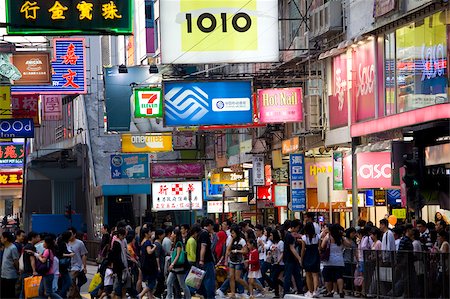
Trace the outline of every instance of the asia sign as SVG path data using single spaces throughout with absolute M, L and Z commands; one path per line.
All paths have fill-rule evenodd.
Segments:
M 339 127 L 344 126 L 348 124 L 348 90 L 349 86 L 347 76 L 347 58 L 346 54 L 342 54 L 333 58 L 332 67 L 332 95 L 329 96 L 329 114 L 330 128 L 333 129 Z
M 281 88 L 277 89 L 268 89 L 258 90 L 258 98 L 260 118 L 260 123 L 274 123 L 297 122 L 301 122 L 303 119 L 302 104 L 302 88 Z
M 279 60 L 278 25 L 278 0 L 240 0 L 226 1 L 166 0 L 160 2 L 161 56 L 163 64 L 188 64 L 258 62 L 275 62 Z
M 81 38 L 53 38 L 53 47 L 54 51 L 51 66 L 51 77 L 52 85 L 26 85 L 12 86 L 11 90 L 13 94 L 48 94 L 52 95 L 61 94 L 87 94 L 85 56 L 85 39 Z M 20 1 L 13 1 L 18 3 Z
M 51 84 L 50 54 L 49 52 L 36 51 L 32 52 L 17 52 L 12 55 L 12 62 L 14 65 L 20 72 L 23 76 L 18 80 L 14 81 L 14 85 L 47 85 Z
M 165 126 L 189 126 L 212 125 L 247 124 L 252 123 L 252 87 L 251 81 L 219 81 L 201 82 L 167 81 L 162 83 L 164 88 L 165 122 Z
M 290 164 L 289 162 L 290 169 L 289 173 L 290 173 L 291 198 L 292 207 L 292 211 L 306 211 L 306 195 L 305 172 L 305 160 L 303 154 L 290 154 Z
M 12 114 L 13 118 L 32 118 L 36 126 L 40 125 L 39 124 L 38 105 L 39 99 L 39 95 L 35 94 L 31 94 L 27 95 L 11 95 L 11 104 Z
M 8 142 L 6 143 L 0 143 L 0 167 L 21 167 L 23 163 L 24 151 L 23 144 L 21 144 Z
M 150 133 L 148 134 L 137 135 L 133 134 L 122 134 L 122 152 L 137 153 L 146 153 L 163 152 L 172 151 L 172 137 L 171 133 Z
M 0 138 L 34 138 L 34 124 L 32 119 L 0 119 Z
M 152 211 L 179 210 L 190 210 L 191 208 L 194 210 L 201 210 L 203 206 L 202 194 L 203 194 L 201 181 L 182 181 L 178 182 L 156 182 L 152 183 Z
M 9 35 L 86 35 L 91 34 L 117 35 L 132 34 L 132 1 L 128 0 L 115 0 L 111 1 L 99 0 L 88 0 L 84 1 L 74 0 L 44 0 L 24 1 L 6 0 L 6 15 L 8 24 L 7 31 Z
M 22 170 L 14 171 L 7 171 L 1 170 L 0 173 L 0 188 L 3 187 L 18 187 L 22 186 L 23 180 L 23 174 Z
M 151 175 L 152 179 L 165 178 L 200 178 L 204 177 L 205 170 L 204 169 L 204 165 L 201 163 L 151 163 Z
M 160 88 L 140 88 L 134 89 L 135 103 L 135 117 L 149 117 L 151 118 L 162 117 L 163 113 L 162 112 L 163 109 L 162 104 L 162 93 Z
M 144 154 L 121 154 L 119 155 L 111 155 L 110 159 L 111 163 L 111 179 L 144 179 L 149 177 L 149 166 L 148 155 Z

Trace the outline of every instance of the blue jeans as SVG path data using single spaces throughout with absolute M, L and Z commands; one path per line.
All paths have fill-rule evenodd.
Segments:
M 220 288 L 220 290 L 224 293 L 228 292 L 227 291 L 230 287 L 230 280 L 228 277 L 224 282 Z M 244 293 L 244 288 L 241 284 L 237 283 L 236 284 L 236 292 L 240 294 Z
M 49 297 L 51 298 L 62 299 L 58 294 L 53 291 L 53 280 L 54 276 L 53 274 L 43 275 L 39 288 L 39 298 L 43 298 L 45 299 Z
M 289 294 L 292 279 L 291 278 L 293 275 L 297 288 L 297 292 L 299 293 L 303 293 L 303 285 L 302 281 L 301 268 L 298 262 L 287 262 L 289 263 L 285 263 L 284 282 L 284 295 Z
M 270 283 L 270 282 L 269 278 L 266 273 L 271 268 L 271 264 L 263 260 L 260 260 L 261 270 L 262 277 L 259 280 L 259 281 L 264 288 L 264 284 L 265 280 L 269 285 Z
M 215 265 L 213 262 L 209 262 L 204 265 L 203 270 L 206 271 L 205 276 L 203 280 L 200 293 L 202 293 L 206 299 L 215 299 L 215 288 L 216 280 L 215 269 Z
M 67 297 L 67 293 L 69 290 L 72 284 L 72 278 L 69 272 L 65 272 L 67 273 L 61 273 L 60 280 L 61 278 L 61 289 L 59 293 L 61 297 L 65 298 Z

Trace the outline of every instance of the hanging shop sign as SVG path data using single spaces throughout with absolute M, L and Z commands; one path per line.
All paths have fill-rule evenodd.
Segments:
M 139 153 L 146 153 L 163 152 L 172 151 L 172 137 L 171 133 L 151 133 L 147 134 L 143 134 L 139 135 L 133 134 L 122 134 L 122 152 Z
M 358 193 L 358 204 L 357 202 L 358 207 L 364 207 L 365 199 L 365 193 Z M 353 201 L 353 199 L 352 194 L 348 194 L 347 198 L 346 207 L 352 207 Z
M 23 174 L 22 170 L 10 171 L 8 171 L 0 170 L 0 188 L 3 187 L 18 187 L 22 186 L 23 180 Z
M 274 202 L 271 200 L 258 200 L 257 203 L 257 208 L 260 209 L 269 209 L 274 208 Z
M 29 118 L 33 119 L 34 125 L 39 127 L 39 116 L 38 112 L 39 106 L 38 107 L 39 101 L 39 95 L 35 94 L 31 94 L 27 95 L 11 95 L 11 104 L 12 114 L 13 118 Z
M 343 184 L 343 153 L 341 152 L 333 152 L 333 190 L 342 190 L 344 189 Z
M 306 211 L 306 195 L 305 172 L 305 159 L 303 154 L 291 154 L 289 166 L 291 194 L 292 211 Z
M 376 18 L 380 17 L 389 13 L 395 10 L 397 4 L 397 0 L 374 0 L 374 4 L 373 17 Z
M 224 202 L 220 201 L 208 201 L 207 204 L 207 213 L 209 214 L 222 213 L 223 211 L 224 206 L 225 208 L 225 213 L 229 213 L 229 205 L 230 203 L 234 203 L 234 201 L 231 201 L 229 200 Z
M 306 158 L 305 160 L 306 172 L 305 177 L 306 175 L 306 188 L 317 188 L 318 184 L 318 175 L 321 173 L 326 173 L 333 174 L 332 158 Z
M 282 154 L 285 155 L 289 155 L 287 154 L 298 152 L 300 148 L 300 144 L 299 137 L 295 137 L 285 140 L 282 141 Z
M 386 191 L 384 190 L 374 190 L 374 198 L 375 206 L 386 206 Z
M 34 138 L 34 123 L 32 119 L 27 119 L 0 119 L 0 138 Z
M 48 121 L 55 121 L 62 120 L 62 108 L 63 110 L 62 101 L 62 96 L 60 95 L 44 95 L 40 98 L 42 98 L 42 116 L 43 120 Z
M 357 154 L 358 176 L 357 182 L 358 188 L 363 189 L 386 188 L 392 188 L 391 181 L 391 152 L 364 152 Z M 349 154 L 343 159 L 344 171 L 344 189 L 352 189 L 352 171 L 351 154 Z
M 142 179 L 149 178 L 149 168 L 148 155 L 144 154 L 122 154 L 118 155 L 110 155 L 111 167 L 111 179 Z
M 216 184 L 215 185 L 211 184 L 210 180 L 203 180 L 203 186 L 204 194 L 204 198 L 207 200 L 215 199 L 216 200 L 218 198 L 222 198 L 223 195 L 224 185 Z
M 194 210 L 201 210 L 203 206 L 202 192 L 202 181 L 181 181 L 179 182 L 156 182 L 152 183 L 152 210 L 155 211 L 178 210 L 190 210 L 191 208 Z
M 253 186 L 264 186 L 265 184 L 265 174 L 264 170 L 265 166 L 264 161 L 264 156 L 262 155 L 254 155 L 252 159 L 252 170 Z
M 239 182 L 243 182 L 245 181 L 245 177 L 243 172 L 221 172 L 219 173 L 213 173 L 210 180 L 211 184 L 215 185 L 216 184 L 225 184 L 223 185 L 230 184 L 234 184 Z
M 252 96 L 251 81 L 222 81 L 200 82 L 172 81 L 163 82 L 164 89 L 165 126 L 188 126 L 211 125 L 247 124 L 252 123 Z
M 176 150 L 193 150 L 197 149 L 197 143 L 196 132 L 190 131 L 179 131 L 177 130 L 173 132 L 173 149 Z
M 286 207 L 288 204 L 288 186 L 286 185 L 274 185 L 273 188 L 274 195 L 274 199 L 275 207 Z
M 61 94 L 87 94 L 85 55 L 85 38 L 53 38 L 53 47 L 54 51 L 51 66 L 51 85 L 14 85 L 11 89 L 12 93 L 17 94 L 48 94 L 52 95 Z M 13 1 L 18 3 L 20 1 Z
M 9 86 L 0 86 L 0 119 L 6 119 L 11 117 L 11 87 Z
M 272 181 L 274 183 L 285 183 L 289 182 L 289 174 L 288 165 L 286 164 L 282 164 L 284 165 L 280 168 L 271 170 L 272 178 L 271 182 Z
M 248 1 L 244 0 L 228 1 L 222 0 L 211 2 L 201 2 L 194 0 L 167 0 L 160 3 L 161 54 L 163 64 L 190 64 L 223 63 L 266 62 L 275 62 L 279 60 L 278 31 L 278 22 L 274 21 L 278 19 L 278 0 L 256 0 Z
M 147 117 L 151 118 L 162 117 L 163 113 L 162 114 L 163 109 L 162 104 L 162 92 L 160 88 L 140 88 L 134 89 L 135 105 L 135 117 Z
M 354 97 L 352 117 L 353 121 L 356 122 L 375 118 L 375 94 L 376 84 L 375 59 L 375 42 L 373 39 L 372 41 L 368 41 L 357 47 L 353 53 L 353 61 L 352 70 L 356 78 L 355 85 L 353 89 Z
M 6 0 L 6 18 L 9 25 L 7 31 L 9 35 L 85 35 L 93 34 L 96 35 L 123 35 L 132 33 L 132 1 L 128 0 L 120 0 L 108 1 L 100 0 L 78 1 L 71 0 L 49 1 L 44 0 L 26 1 L 22 1 Z
M 330 128 L 332 129 L 348 125 L 348 92 L 349 86 L 347 76 L 347 55 L 346 53 L 333 57 L 332 72 L 332 95 L 329 96 L 329 115 Z
M 12 55 L 12 62 L 22 75 L 21 79 L 13 81 L 15 85 L 47 85 L 51 84 L 51 75 L 50 56 L 50 52 L 37 51 L 32 52 L 17 52 Z
M 372 189 L 368 189 L 370 190 L 365 190 L 365 207 L 371 207 L 375 206 L 375 199 L 374 190 Z
M 0 143 L 0 167 L 22 167 L 23 165 L 24 149 L 23 144 L 14 143 L 10 142 L 4 142 Z
M 151 175 L 152 179 L 171 178 L 200 178 L 204 177 L 205 170 L 204 169 L 204 165 L 201 163 L 151 163 Z
M 270 186 L 258 186 L 257 189 L 257 200 L 272 200 L 272 186 L 268 185 Z
M 406 219 L 406 217 L 407 213 L 405 208 L 401 208 L 403 209 L 392 209 L 392 215 L 396 216 L 399 219 Z
M 406 204 L 404 205 L 403 206 L 401 194 L 401 190 L 397 189 L 390 189 L 385 191 L 388 204 L 392 206 L 402 206 L 402 207 L 406 206 Z
M 247 202 L 232 202 L 230 203 L 229 204 L 229 212 L 233 213 L 238 212 L 250 211 L 251 209 L 251 208 Z
M 301 122 L 303 119 L 302 104 L 302 88 L 281 88 L 277 89 L 268 89 L 258 90 L 258 96 L 260 119 L 260 123 L 274 123 L 297 122 Z

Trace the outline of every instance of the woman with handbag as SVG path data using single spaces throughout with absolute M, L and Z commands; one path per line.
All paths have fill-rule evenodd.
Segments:
M 190 289 L 186 286 L 185 281 L 188 263 L 185 249 L 185 245 L 183 243 L 183 238 L 180 230 L 175 230 L 173 234 L 172 233 L 173 239 L 174 249 L 171 257 L 170 264 L 168 268 L 169 274 L 167 280 L 167 294 L 166 299 L 173 299 L 173 289 L 175 280 L 177 280 L 180 286 L 183 291 L 185 299 L 191 299 Z

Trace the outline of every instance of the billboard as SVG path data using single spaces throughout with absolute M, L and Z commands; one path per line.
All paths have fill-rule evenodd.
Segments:
M 23 180 L 23 174 L 22 170 L 8 171 L 1 170 L 0 173 L 0 188 L 5 187 L 18 187 L 22 186 Z
M 162 93 L 160 88 L 138 88 L 134 90 L 135 102 L 135 112 L 134 110 L 135 117 L 151 117 L 155 118 L 158 117 L 162 117 L 162 109 L 163 111 L 162 102 Z
M 172 137 L 171 133 L 150 133 L 148 134 L 122 134 L 122 152 L 137 153 L 146 153 L 163 152 L 172 151 Z
M 85 55 L 85 38 L 53 38 L 53 48 L 54 52 L 51 64 L 51 85 L 15 85 L 11 87 L 11 92 L 14 94 L 31 94 L 35 93 L 40 94 L 48 94 L 52 95 L 59 94 L 87 94 Z
M 345 53 L 340 55 L 333 57 L 332 68 L 332 95 L 329 96 L 329 115 L 330 128 L 333 129 L 339 127 L 348 125 L 348 89 L 349 87 L 347 75 L 347 56 Z
M 22 1 L 6 0 L 6 15 L 8 24 L 7 31 L 9 35 L 86 35 L 91 34 L 117 35 L 132 34 L 132 1 L 128 0 L 121 0 L 107 1 L 101 0 L 79 1 L 70 0 L 50 1 L 44 0 Z
M 40 121 L 39 118 L 38 109 L 39 95 L 35 94 L 31 94 L 27 95 L 11 95 L 11 104 L 12 114 L 13 118 L 32 118 L 34 122 L 35 126 L 39 126 Z
M 42 114 L 43 120 L 49 121 L 53 121 L 62 120 L 63 116 L 62 108 L 63 110 L 62 101 L 62 96 L 60 95 L 43 95 L 42 98 Z
M 23 144 L 8 142 L 4 142 L 6 143 L 0 143 L 0 167 L 22 167 L 23 165 L 24 149 Z
M 165 121 L 165 126 L 188 126 L 211 125 L 246 124 L 252 123 L 252 86 L 251 81 L 243 80 L 245 81 L 215 81 L 201 82 L 169 81 L 163 82 L 164 91 Z
M 144 154 L 122 154 L 118 155 L 110 155 L 111 167 L 111 179 L 142 179 L 149 178 L 149 166 L 148 155 Z
M 302 88 L 279 88 L 275 89 L 266 89 L 258 90 L 258 96 L 260 119 L 260 123 L 274 123 L 297 122 L 301 122 L 303 119 L 302 104 Z
M 0 138 L 34 138 L 34 123 L 32 119 L 28 119 L 24 118 L 25 119 L 0 119 Z
M 221 213 L 223 212 L 223 208 L 225 208 L 225 213 L 229 213 L 229 205 L 230 203 L 234 203 L 234 200 L 228 200 L 226 201 L 208 201 L 207 204 L 207 212 L 208 214 Z
M 49 52 L 37 51 L 32 52 L 17 52 L 12 55 L 12 62 L 22 75 L 21 79 L 13 81 L 15 85 L 47 85 L 51 84 L 50 54 Z
M 176 150 L 188 150 L 197 149 L 197 143 L 196 136 L 197 138 L 196 132 L 190 131 L 174 131 L 172 135 L 173 137 L 173 149 Z
M 274 185 L 273 187 L 275 207 L 286 207 L 288 204 L 288 186 L 286 185 Z
M 279 62 L 278 23 L 278 0 L 237 0 L 227 1 L 165 0 L 160 2 L 161 51 L 162 64 L 194 64 L 217 63 L 271 62 Z
M 306 195 L 305 172 L 305 159 L 303 154 L 290 154 L 289 166 L 291 193 L 292 211 L 306 211 Z
M 182 181 L 178 182 L 156 182 L 152 183 L 152 211 L 179 210 L 190 210 L 190 206 L 194 210 L 201 210 L 203 206 L 202 191 L 202 181 Z M 189 199 L 190 196 L 191 202 Z
M 204 177 L 205 170 L 204 169 L 204 165 L 201 163 L 151 163 L 151 175 L 152 179 L 165 178 L 200 178 Z

